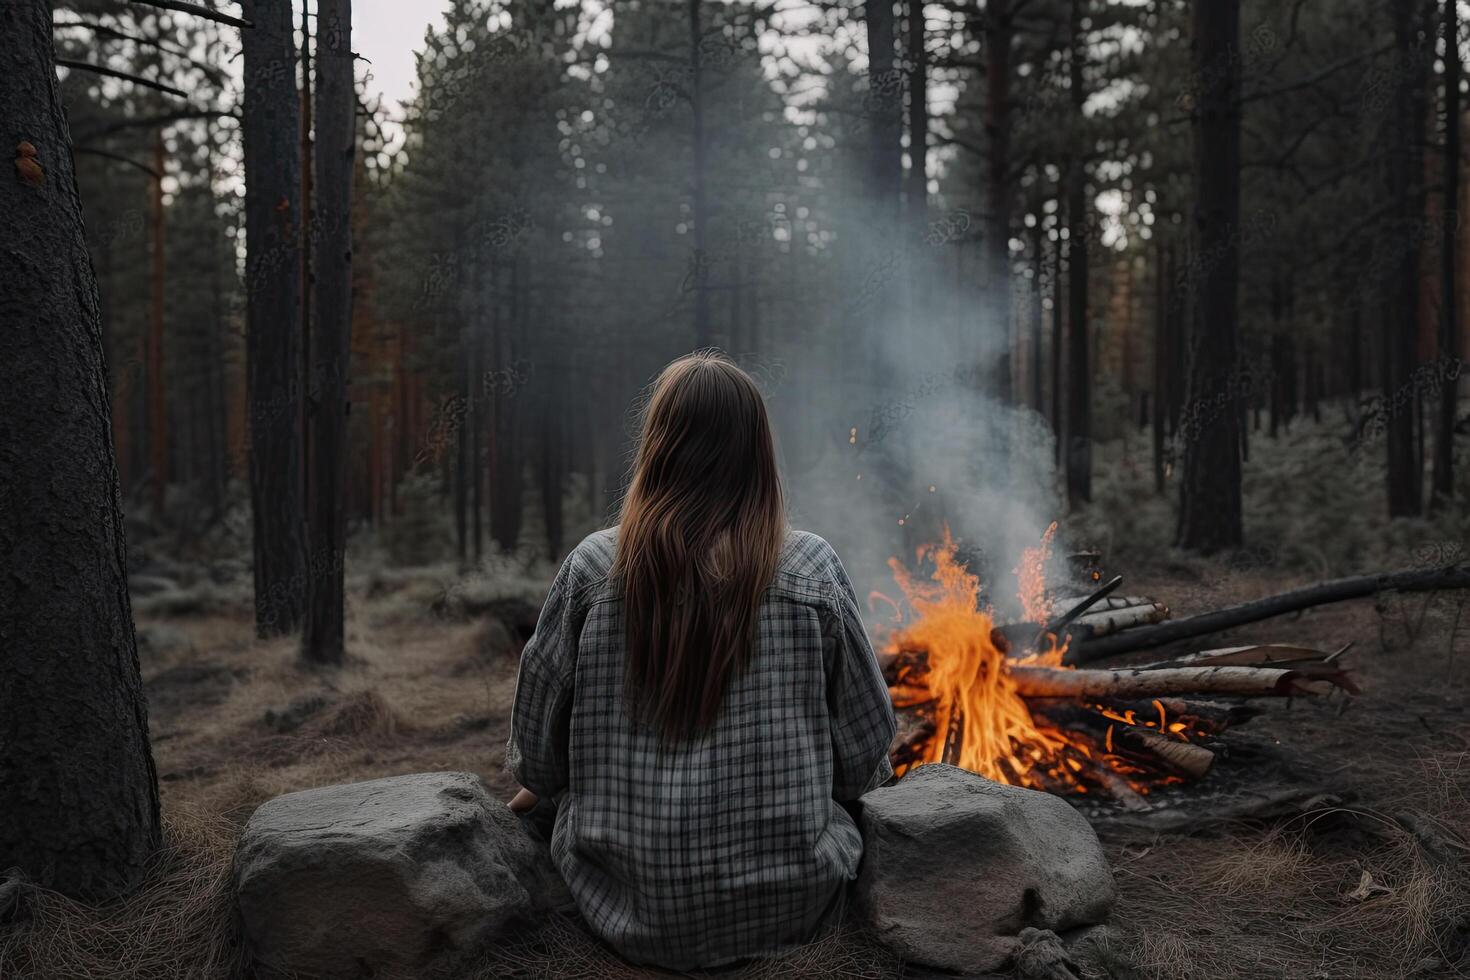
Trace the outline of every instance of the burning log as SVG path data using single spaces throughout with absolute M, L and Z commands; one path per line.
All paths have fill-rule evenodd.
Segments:
M 1222 697 L 1206 700 L 1178 697 L 1161 697 L 1150 699 L 1111 699 L 1106 702 L 1085 703 L 1069 698 L 1027 698 L 1027 704 L 1034 714 L 1041 715 L 1064 727 L 1075 726 L 1087 727 L 1086 719 L 1104 719 L 1091 727 L 1100 735 L 1107 719 L 1147 727 L 1157 719 L 1159 730 L 1188 732 L 1193 736 L 1221 734 L 1231 727 L 1246 723 L 1264 710 L 1240 697 Z
M 1288 696 L 1318 692 L 1305 684 L 1311 681 L 1327 681 L 1352 693 L 1359 691 L 1343 670 L 1335 669 L 1329 674 L 1306 676 L 1300 670 L 1241 666 L 1139 668 L 1120 670 L 1082 670 L 1021 666 L 1013 666 L 1008 669 L 1018 694 L 1024 698 L 1083 698 L 1105 700 L 1116 698 L 1142 698 L 1184 694 L 1226 694 L 1256 696 Z
M 1168 710 L 1164 700 L 1156 699 L 1122 710 L 1111 704 L 1082 705 L 1074 701 L 1059 698 L 1027 702 L 1033 710 L 1059 726 L 1075 732 L 1088 732 L 1110 754 L 1133 759 L 1152 769 L 1164 768 L 1186 778 L 1197 779 L 1208 773 L 1215 760 L 1215 753 L 1206 746 L 1188 741 L 1184 733 L 1196 727 L 1185 713 Z M 1178 708 L 1177 699 L 1169 699 Z
M 1207 634 L 1320 605 L 1370 596 L 1385 591 L 1432 591 L 1470 588 L 1470 562 L 1456 565 L 1343 578 L 1214 611 L 1197 616 L 1124 631 L 1115 635 L 1074 643 L 1067 652 L 1063 662 L 1078 665 L 1137 650 L 1160 646 L 1174 641 Z
M 1197 744 L 1172 738 L 1150 729 L 1128 728 L 1118 735 L 1117 739 L 1152 754 L 1182 775 L 1194 779 L 1200 779 L 1209 772 L 1215 762 L 1215 754 L 1207 748 Z

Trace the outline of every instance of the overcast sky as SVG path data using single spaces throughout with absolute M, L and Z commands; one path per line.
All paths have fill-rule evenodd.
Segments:
M 399 103 L 411 96 L 411 84 L 414 79 L 414 53 L 422 48 L 425 29 L 431 23 L 441 27 L 443 4 L 435 0 L 356 0 L 353 6 L 353 49 L 372 63 L 365 68 L 372 73 L 367 91 L 383 93 L 386 106 L 397 118 Z

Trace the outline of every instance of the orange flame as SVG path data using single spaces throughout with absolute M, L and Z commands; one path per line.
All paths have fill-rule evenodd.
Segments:
M 887 635 L 886 651 L 899 657 L 890 688 L 896 709 L 911 711 L 921 721 L 915 737 L 894 754 L 898 773 L 927 762 L 950 762 L 1000 782 L 1046 790 L 1085 793 L 1122 780 L 1138 792 L 1147 792 L 1147 782 L 1126 777 L 1142 772 L 1139 766 L 1115 753 L 1112 727 L 1102 736 L 1105 719 L 1127 726 L 1147 727 L 1179 737 L 1182 729 L 1169 724 L 1162 703 L 1154 702 L 1159 718 L 1136 719 L 1132 709 L 1122 714 L 1100 705 L 1077 704 L 1098 716 L 1098 737 L 1060 727 L 1046 718 L 1034 716 L 1017 689 L 1008 666 L 1021 663 L 1059 666 L 1062 650 L 1050 636 L 1050 649 L 1012 661 L 994 639 L 992 611 L 980 605 L 980 582 L 956 557 L 956 544 L 946 526 L 941 543 L 919 548 L 917 558 L 933 562 L 933 572 L 927 580 L 916 577 L 895 557 L 888 562 L 913 618 Z M 1020 567 L 1022 600 L 1032 620 L 1044 618 L 1044 582 L 1040 578 L 1056 525 L 1051 525 L 1038 548 L 1029 550 Z M 1152 778 L 1155 784 L 1172 778 Z

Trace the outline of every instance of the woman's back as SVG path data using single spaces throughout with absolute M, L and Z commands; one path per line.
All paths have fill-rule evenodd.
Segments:
M 617 528 L 592 534 L 569 556 L 554 584 L 535 635 L 523 654 L 512 724 L 509 764 L 520 783 L 559 804 L 551 852 L 590 926 L 628 957 L 673 968 L 705 967 L 777 951 L 805 940 L 838 909 L 845 883 L 855 875 L 862 847 L 857 829 L 838 801 L 852 800 L 888 775 L 887 752 L 895 728 L 892 709 L 847 576 L 827 541 L 806 532 L 787 533 L 772 582 L 761 595 L 749 663 L 728 679 L 714 724 L 697 736 L 673 740 L 641 721 L 627 703 L 624 605 L 612 575 Z

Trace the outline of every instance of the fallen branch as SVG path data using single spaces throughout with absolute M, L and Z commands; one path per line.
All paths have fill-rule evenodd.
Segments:
M 1349 643 L 1334 652 L 1287 644 L 1257 644 L 1201 651 L 1153 663 L 1134 665 L 1140 668 L 1222 666 L 1295 667 L 1306 664 L 1332 664 L 1353 645 Z
M 1070 664 L 1081 664 L 1137 650 L 1155 647 L 1179 640 L 1207 634 L 1320 605 L 1366 597 L 1385 591 L 1431 591 L 1470 588 L 1470 563 L 1451 566 L 1344 578 L 1229 607 L 1197 616 L 1124 631 L 1114 635 L 1072 644 L 1063 660 Z
M 1105 670 L 1079 670 L 1014 666 L 1007 669 L 1022 698 L 1145 698 L 1185 694 L 1229 694 L 1253 696 L 1287 696 L 1316 693 L 1306 682 L 1326 681 L 1354 693 L 1358 690 L 1342 671 L 1336 671 L 1332 676 L 1306 677 L 1298 670 L 1239 666 Z

